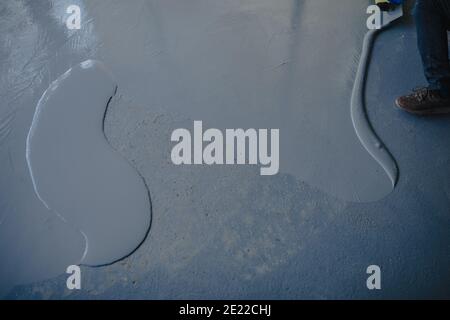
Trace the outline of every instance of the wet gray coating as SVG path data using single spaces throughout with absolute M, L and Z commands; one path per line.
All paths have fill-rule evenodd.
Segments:
M 26 160 L 26 139 L 37 102 L 53 76 L 50 70 L 46 68 L 48 59 L 55 56 L 55 37 L 51 42 L 47 36 L 42 24 L 36 21 L 36 16 L 40 14 L 35 2 L 11 1 L 1 1 L 0 8 L 2 15 L 0 22 L 1 37 L 0 46 L 1 61 L 0 66 L 0 164 L 1 168 L 0 193 L 0 295 L 5 294 L 15 285 L 42 281 L 64 273 L 68 265 L 80 263 L 85 250 L 85 239 L 81 232 L 47 209 L 39 199 L 34 191 Z M 54 70 L 61 66 L 57 59 L 52 59 Z
M 376 37 L 379 32 L 386 29 L 397 19 L 401 18 L 403 14 L 403 10 L 400 5 L 395 11 L 389 12 L 383 12 L 383 24 L 381 29 L 376 29 L 368 31 L 364 38 L 359 65 L 356 75 L 351 98 L 351 117 L 356 134 L 365 148 L 380 165 L 383 168 L 390 179 L 394 188 L 399 178 L 399 172 L 397 164 L 394 158 L 374 131 L 367 114 L 365 102 L 367 72 L 369 68 L 371 54 Z
M 6 297 L 13 299 L 96 299 L 100 298 L 171 299 L 218 299 L 443 298 L 450 297 L 449 194 L 450 155 L 448 118 L 417 119 L 392 108 L 394 98 L 425 82 L 417 49 L 415 27 L 410 16 L 378 36 L 367 75 L 366 110 L 373 128 L 398 162 L 402 174 L 394 191 L 385 197 L 393 185 L 381 167 L 361 145 L 353 129 L 350 114 L 350 98 L 365 34 L 366 6 L 373 1 L 280 0 L 276 1 L 124 0 L 0 0 L 0 111 L 1 125 L 0 233 L 1 291 L 7 293 L 12 285 L 51 279 L 14 288 Z M 149 237 L 134 253 L 121 262 L 99 268 L 82 267 L 83 290 L 65 291 L 65 266 L 79 263 L 85 248 L 82 234 L 44 206 L 34 191 L 25 156 L 25 144 L 37 103 L 51 83 L 67 70 L 90 58 L 102 61 L 115 74 L 118 91 L 109 105 L 104 128 L 110 144 L 135 166 L 148 185 L 152 196 L 153 223 Z M 170 164 L 170 135 L 175 128 L 190 128 L 194 120 L 204 120 L 205 127 L 280 127 L 282 140 L 285 135 L 285 126 L 298 136 L 281 147 L 281 160 L 290 162 L 292 167 L 280 166 L 287 173 L 262 178 L 254 167 L 177 167 Z M 374 293 L 365 287 L 367 265 L 375 263 L 383 267 L 383 290 Z M 66 6 L 79 3 L 82 10 L 82 30 L 70 31 L 65 28 Z M 355 198 L 364 193 L 377 202 L 355 203 L 337 198 Z M 371 175 L 358 166 L 359 158 L 373 170 Z M 345 188 L 354 180 L 356 195 Z M 350 163 L 356 167 L 348 176 Z
M 11 172 L 11 181 L 25 181 L 27 185 L 12 192 L 7 183 L 2 184 L 4 201 L 14 206 L 17 201 L 39 200 L 33 189 L 32 181 L 25 160 L 25 143 L 36 107 L 42 95 L 55 80 L 68 69 L 89 58 L 101 59 L 114 73 L 120 90 L 133 98 L 135 104 L 194 120 L 203 120 L 205 127 L 230 128 L 281 128 L 281 174 L 287 173 L 335 196 L 354 201 L 372 201 L 382 198 L 392 190 L 390 180 L 360 144 L 353 130 L 349 112 L 350 96 L 365 28 L 366 1 L 343 1 L 338 8 L 331 8 L 328 1 L 282 1 L 278 2 L 249 0 L 243 4 L 237 1 L 215 2 L 198 0 L 189 4 L 179 1 L 158 1 L 134 0 L 133 5 L 125 6 L 122 2 L 46 1 L 42 2 L 8 1 L 3 3 L 7 18 L 1 21 L 6 32 L 2 40 L 3 63 L 7 68 L 2 74 L 2 98 L 1 139 L 10 150 L 4 147 L 5 171 L 13 163 L 20 171 Z M 81 5 L 83 26 L 79 31 L 67 30 L 65 26 L 65 8 L 71 4 Z M 18 219 L 16 232 L 30 223 L 27 216 L 13 215 L 7 206 L 0 214 Z M 64 212 L 48 212 L 74 231 L 79 243 L 85 240 L 77 227 L 64 222 Z M 31 233 L 23 239 L 45 247 L 46 238 L 37 239 Z M 24 251 L 23 255 L 31 266 L 43 262 Z M 316 24 L 316 16 L 323 21 L 337 21 L 331 33 L 327 23 Z M 81 245 L 78 258 L 66 261 L 79 261 L 86 249 Z M 161 143 L 169 143 L 170 133 L 161 137 Z M 31 201 L 39 210 L 48 211 L 45 206 Z M 90 97 L 82 94 L 74 88 L 81 99 Z M 10 249 L 14 240 L 6 238 Z M 78 247 L 67 239 L 68 247 Z M 98 108 L 106 108 L 103 100 Z M 12 252 L 4 249 L 5 257 Z
M 143 180 L 134 168 L 109 145 L 103 131 L 103 122 L 107 105 L 116 91 L 116 86 L 112 77 L 101 63 L 90 59 L 70 69 L 52 83 L 39 101 L 27 139 L 26 150 L 27 161 L 36 194 L 46 207 L 54 212 L 83 233 L 86 238 L 86 252 L 82 259 L 83 264 L 94 266 L 110 264 L 126 256 L 136 249 L 144 239 L 149 229 L 151 217 L 148 191 Z
M 156 106 L 193 120 L 203 120 L 204 128 L 280 128 L 280 172 L 291 175 L 338 198 L 358 202 L 376 201 L 388 195 L 394 189 L 391 179 L 361 144 L 354 130 L 350 114 L 350 100 L 364 36 L 367 32 L 366 21 L 367 1 L 343 0 L 338 7 L 331 6 L 328 0 L 306 1 L 258 1 L 250 0 L 238 5 L 236 1 L 223 2 L 199 1 L 189 4 L 179 1 L 136 1 L 136 6 L 124 9 L 114 2 L 109 9 L 116 13 L 109 19 L 98 20 L 95 33 L 102 39 L 113 33 L 116 40 L 104 43 L 100 49 L 104 63 L 121 76 L 119 86 L 140 104 Z M 146 18 L 138 19 L 132 33 L 121 23 L 144 12 Z M 100 4 L 89 8 L 98 15 L 104 7 Z M 334 21 L 332 29 L 326 21 Z

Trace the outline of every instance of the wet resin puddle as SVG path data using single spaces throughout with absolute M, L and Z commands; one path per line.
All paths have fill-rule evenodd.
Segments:
M 390 27 L 392 23 L 403 16 L 403 7 L 398 7 L 395 11 L 389 12 L 383 12 L 383 24 L 381 29 L 376 29 L 368 31 L 364 38 L 360 60 L 352 92 L 351 101 L 351 117 L 355 131 L 360 141 L 369 154 L 375 159 L 384 170 L 391 181 L 393 187 L 395 187 L 399 176 L 399 172 L 397 164 L 394 158 L 373 129 L 367 114 L 367 107 L 365 102 L 367 74 L 369 69 L 370 59 L 372 55 L 372 51 L 376 37 L 380 32 Z
M 47 59 L 56 51 L 52 47 L 52 37 L 46 37 L 44 31 L 34 15 L 38 2 L 1 1 L 0 10 L 2 17 L 0 21 L 0 29 L 4 31 L 0 39 L 0 128 L 0 166 L 1 170 L 0 193 L 0 298 L 13 286 L 41 281 L 63 274 L 69 264 L 80 264 L 85 248 L 85 239 L 81 233 L 45 207 L 34 192 L 25 156 L 26 140 L 37 101 L 48 85 L 45 84 Z M 47 64 L 53 68 L 59 64 L 54 60 Z M 45 9 L 45 2 L 38 3 Z M 68 66 L 61 70 L 68 70 Z
M 2 60 L 0 118 L 0 162 L 2 170 L 0 184 L 0 262 L 0 286 L 36 281 L 63 273 L 67 265 L 80 263 L 86 251 L 83 263 L 95 265 L 107 263 L 131 252 L 140 242 L 150 222 L 148 194 L 131 207 L 148 212 L 142 227 L 133 224 L 134 214 L 128 206 L 122 218 L 123 227 L 117 231 L 121 213 L 98 211 L 91 191 L 100 192 L 99 200 L 111 210 L 118 198 L 103 192 L 107 180 L 102 180 L 108 168 L 116 171 L 109 179 L 112 188 L 121 188 L 119 167 L 127 167 L 108 146 L 100 129 L 103 113 L 116 85 L 97 65 L 87 69 L 76 67 L 47 91 L 46 98 L 50 103 L 56 99 L 64 100 L 59 124 L 50 122 L 58 117 L 58 108 L 42 102 L 52 112 L 42 112 L 42 120 L 33 124 L 41 136 L 29 150 L 37 194 L 34 189 L 25 155 L 25 144 L 37 102 L 50 83 L 77 62 L 91 58 L 103 61 L 116 77 L 122 93 L 150 111 L 161 109 L 164 115 L 175 114 L 181 118 L 202 120 L 208 128 L 280 128 L 280 172 L 340 199 L 359 202 L 378 201 L 393 190 L 392 180 L 361 144 L 354 130 L 349 110 L 351 94 L 366 29 L 367 0 L 343 0 L 335 3 L 328 0 L 231 0 L 224 2 L 201 0 L 184 1 L 134 0 L 132 5 L 119 1 L 75 1 L 83 10 L 83 26 L 81 30 L 67 32 L 63 19 L 68 1 L 51 0 L 42 2 L 3 0 L 0 5 L 3 15 L 0 24 L 5 33 L 0 39 L 0 56 Z M 367 108 L 389 108 L 385 92 L 386 79 L 371 71 L 366 97 L 371 101 Z M 147 140 L 142 139 L 133 149 L 142 161 L 140 169 L 149 161 Z M 98 174 L 88 156 L 97 157 L 99 151 L 105 156 L 104 170 Z M 389 43 L 398 43 L 397 52 L 407 52 L 406 43 L 396 41 L 398 36 L 387 32 L 382 37 Z M 389 51 L 376 50 L 373 58 L 379 61 L 389 56 Z M 164 194 L 169 210 L 175 209 L 170 192 Z M 81 104 L 93 105 L 93 115 L 90 119 Z M 158 138 L 161 145 L 170 145 L 170 134 Z M 382 133 L 389 128 L 379 122 L 372 124 Z M 124 119 L 129 119 L 129 105 L 120 112 Z M 82 73 L 91 73 L 96 81 L 83 79 Z M 133 193 L 127 186 L 125 204 Z M 106 158 L 108 151 L 114 160 L 108 166 Z M 91 128 L 94 138 L 90 138 L 84 128 Z M 197 210 L 202 201 L 196 201 L 191 210 Z M 87 252 L 83 232 L 89 240 Z M 88 139 L 86 146 L 80 144 L 81 139 Z M 259 179 L 261 185 L 267 184 L 267 179 Z M 121 129 L 113 125 L 115 134 Z M 48 134 L 49 142 L 41 141 Z M 165 174 L 174 174 L 171 167 Z M 393 87 L 400 91 L 397 81 Z M 115 232 L 117 240 L 109 235 Z M 134 177 L 131 184 L 137 187 Z M 390 77 L 397 80 L 395 72 Z M 81 155 L 79 162 L 73 160 Z
M 46 207 L 53 211 L 81 232 L 86 238 L 86 251 L 81 262 L 86 265 L 96 266 L 110 264 L 130 254 L 144 239 L 149 229 L 151 217 L 150 201 L 148 191 L 143 180 L 134 168 L 109 145 L 103 131 L 103 123 L 107 105 L 116 90 L 116 83 L 100 62 L 89 60 L 74 67 L 54 81 L 39 101 L 27 139 L 26 156 L 36 194 Z
M 392 192 L 396 173 L 381 164 L 378 148 L 373 158 L 355 132 L 350 111 L 351 97 L 364 37 L 367 31 L 366 20 L 367 1 L 343 0 L 331 5 L 329 0 L 270 1 L 266 0 L 228 1 L 220 4 L 202 0 L 195 0 L 188 5 L 181 1 L 152 1 L 136 0 L 136 6 L 124 8 L 120 3 L 108 4 L 101 2 L 95 6 L 85 4 L 92 15 L 99 16 L 106 10 L 119 13 L 109 20 L 99 20 L 96 25 L 98 37 L 103 40 L 115 34 L 115 42 L 105 42 L 100 49 L 102 58 L 122 78 L 121 88 L 139 104 L 153 108 L 161 106 L 168 114 L 172 113 L 188 119 L 201 120 L 209 128 L 257 128 L 280 129 L 280 173 L 291 175 L 340 199 L 357 202 L 370 202 L 380 200 Z M 383 82 L 377 79 L 373 86 L 380 87 Z M 390 141 L 383 141 L 387 144 L 381 151 L 388 150 Z M 120 26 L 132 24 L 131 30 Z

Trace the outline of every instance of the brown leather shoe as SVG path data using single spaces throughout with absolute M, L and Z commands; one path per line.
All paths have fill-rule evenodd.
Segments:
M 396 100 L 396 105 L 401 109 L 407 112 L 418 115 L 430 115 L 443 114 L 450 113 L 450 98 L 443 98 L 438 91 L 424 87 L 422 88 L 414 89 L 411 94 L 400 97 Z

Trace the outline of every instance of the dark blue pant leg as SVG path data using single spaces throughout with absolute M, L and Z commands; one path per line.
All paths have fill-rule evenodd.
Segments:
M 422 59 L 425 75 L 429 83 L 430 89 L 440 90 L 442 96 L 450 97 L 450 66 L 449 59 L 448 38 L 447 31 L 450 26 L 450 0 L 417 0 L 415 12 L 419 49 Z

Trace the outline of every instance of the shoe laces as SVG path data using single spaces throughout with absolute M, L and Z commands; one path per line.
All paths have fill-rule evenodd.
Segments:
M 412 96 L 421 102 L 427 100 L 432 97 L 432 93 L 434 92 L 427 87 L 418 87 L 414 89 L 413 88 L 413 92 Z

